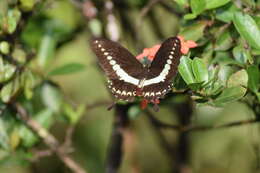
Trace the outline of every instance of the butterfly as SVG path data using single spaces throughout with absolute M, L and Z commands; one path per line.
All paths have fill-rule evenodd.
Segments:
M 159 49 L 155 55 L 155 57 L 149 66 L 144 65 L 133 55 L 125 48 L 116 42 L 101 38 L 96 38 L 91 41 L 91 46 L 98 59 L 99 64 L 104 71 L 109 80 L 108 81 L 108 87 L 112 93 L 117 99 L 131 102 L 138 96 L 150 102 L 154 103 L 158 100 L 165 97 L 166 94 L 171 90 L 172 86 L 172 80 L 175 76 L 177 72 L 177 68 L 179 64 L 181 55 L 181 42 L 178 37 L 171 37 L 164 41 Z

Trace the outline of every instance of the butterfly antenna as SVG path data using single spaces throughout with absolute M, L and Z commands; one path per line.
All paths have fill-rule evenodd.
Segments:
M 117 102 L 114 102 L 110 105 L 109 106 L 107 109 L 109 111 L 113 109 L 115 107 L 116 103 Z

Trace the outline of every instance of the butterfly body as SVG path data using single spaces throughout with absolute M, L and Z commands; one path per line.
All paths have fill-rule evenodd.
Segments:
M 150 102 L 154 102 L 159 99 L 164 97 L 171 89 L 172 78 L 176 75 L 177 69 L 181 55 L 180 48 L 180 40 L 176 37 L 171 37 L 162 44 L 150 66 L 145 66 L 141 63 L 126 49 L 121 46 L 117 43 L 109 40 L 103 39 L 94 39 L 91 44 L 93 50 L 97 56 L 99 63 L 109 79 L 108 86 L 114 96 L 118 99 L 128 101 L 133 101 L 136 96 L 139 96 L 149 101 Z

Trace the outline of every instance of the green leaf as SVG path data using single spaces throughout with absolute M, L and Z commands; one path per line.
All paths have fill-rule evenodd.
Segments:
M 244 48 L 240 45 L 241 46 L 237 46 L 233 48 L 232 53 L 234 57 L 236 60 L 237 61 L 241 64 L 246 64 L 248 59 L 250 59 L 247 57 L 251 55 L 249 54 L 248 54 Z
M 132 105 L 128 111 L 128 114 L 130 119 L 136 119 L 141 113 L 142 112 L 139 105 L 134 105 L 133 107 Z
M 202 60 L 202 59 L 196 57 L 196 58 L 193 59 L 192 64 L 192 69 L 195 79 L 195 81 L 199 83 L 202 82 L 207 82 L 208 80 L 208 71 L 206 66 Z
M 242 69 L 243 70 L 240 70 L 235 73 L 234 73 L 229 77 L 227 85 L 228 87 L 239 86 L 247 87 L 248 79 L 248 75 L 246 70 Z
M 214 9 L 222 6 L 228 3 L 230 0 L 206 0 L 206 9 Z
M 218 9 L 217 8 L 216 15 L 216 19 L 217 19 L 224 22 L 228 23 L 232 21 L 233 19 L 234 13 L 240 9 L 236 7 L 233 3 L 230 3 L 226 5 L 225 6 Z
M 214 105 L 217 106 L 224 106 L 228 103 L 233 102 L 241 98 L 245 95 L 246 91 L 246 88 L 239 86 L 235 86 L 237 87 L 225 88 L 223 91 L 213 102 Z
M 191 0 L 190 3 L 190 4 L 192 11 L 193 14 L 197 15 L 203 12 L 206 7 L 206 1 L 204 0 Z
M 12 10 L 8 10 L 7 19 L 7 31 L 10 35 L 11 34 L 15 31 L 21 16 L 21 12 L 17 9 L 10 9 Z
M 179 5 L 184 7 L 188 5 L 188 0 L 174 0 L 174 2 L 175 2 Z
M 33 89 L 35 85 L 35 79 L 31 71 L 27 70 L 22 74 L 22 79 L 24 87 L 24 94 L 27 99 L 31 99 L 33 95 Z
M 233 22 L 236 28 L 239 33 L 249 44 L 251 46 L 256 49 L 260 49 L 260 31 L 256 23 L 253 18 L 249 15 L 248 14 L 244 14 L 241 12 L 236 12 L 234 15 Z
M 70 74 L 84 70 L 85 66 L 81 64 L 77 63 L 69 63 L 71 64 L 67 64 L 57 68 L 47 74 L 51 76 L 57 75 L 61 75 Z
M 180 74 L 186 83 L 189 84 L 196 83 L 196 82 L 193 75 L 192 66 L 192 60 L 190 58 L 183 56 L 180 60 L 180 65 L 178 66 L 178 70 Z
M 9 148 L 9 138 L 7 132 L 7 128 L 5 127 L 5 123 L 2 118 L 1 116 L 0 118 L 0 146 L 6 150 L 10 149 Z
M 196 41 L 202 38 L 204 34 L 204 30 L 207 25 L 207 22 L 203 21 L 199 21 L 201 22 L 196 22 L 196 23 L 186 27 L 182 29 L 182 31 L 178 34 L 182 36 L 187 40 L 191 40 Z
M 0 52 L 4 54 L 8 54 L 10 51 L 10 46 L 8 42 L 4 41 L 1 41 L 3 42 L 0 42 Z
M 256 93 L 258 92 L 260 81 L 260 71 L 257 65 L 251 65 L 253 66 L 249 66 L 247 70 L 248 76 L 249 77 L 248 84 L 249 89 Z
M 1 98 L 4 103 L 5 103 L 9 102 L 12 97 L 16 94 L 20 87 L 20 83 L 18 77 L 16 78 L 5 85 L 4 86 L 2 89 L 0 95 L 1 93 Z
M 191 20 L 196 18 L 197 16 L 197 15 L 193 13 L 191 13 L 184 15 L 183 19 L 184 18 L 186 20 Z
M 21 9 L 24 11 L 31 11 L 33 9 L 34 5 L 36 2 L 36 0 L 20 0 L 21 5 Z
M 92 31 L 90 32 L 94 34 L 93 35 L 97 36 L 101 36 L 102 32 L 102 23 L 97 19 L 95 18 L 93 19 L 88 22 L 89 29 Z
M 227 31 L 223 32 L 218 38 L 217 36 L 216 44 L 214 49 L 217 51 L 225 51 L 231 48 L 232 46 L 232 44 L 233 40 L 229 31 Z
M 83 104 L 79 105 L 75 110 L 71 105 L 67 104 L 63 104 L 63 108 L 66 118 L 68 119 L 71 124 L 75 124 L 79 121 L 83 114 L 85 110 L 85 107 L 87 107 Z
M 48 33 L 44 35 L 41 40 L 39 50 L 37 56 L 38 63 L 41 67 L 45 67 L 53 56 L 54 55 L 54 51 L 57 43 L 56 44 L 56 39 L 54 38 L 52 34 Z
M 4 64 L 3 61 L 0 60 L 1 61 L 0 64 L 1 64 L 0 67 L 0 82 L 4 82 L 7 81 L 12 78 L 16 70 L 16 67 L 14 65 L 8 64 Z
M 210 83 L 210 85 L 208 85 L 205 89 L 206 95 L 213 96 L 214 96 L 218 94 L 222 91 L 224 87 L 221 82 L 217 81 Z
M 58 112 L 60 109 L 60 108 L 62 101 L 62 97 L 60 92 L 57 87 L 56 87 L 51 84 L 47 83 L 43 85 L 42 90 L 41 96 L 44 104 L 45 104 L 46 108 L 47 107 L 54 112 Z

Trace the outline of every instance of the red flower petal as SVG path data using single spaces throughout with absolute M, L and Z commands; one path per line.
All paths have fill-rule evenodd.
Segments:
M 193 48 L 197 47 L 197 43 L 191 40 L 187 40 L 189 41 L 186 41 L 186 43 L 189 48 Z
M 148 100 L 144 99 L 143 99 L 140 104 L 141 108 L 141 109 L 145 109 L 147 106 L 149 102 Z
M 191 40 L 189 40 L 185 41 L 183 36 L 179 36 L 181 35 L 177 36 L 180 40 L 181 42 L 181 53 L 186 54 L 188 53 L 190 48 L 194 48 L 197 47 L 197 43 Z
M 157 44 L 150 48 L 145 48 L 142 53 L 135 57 L 138 59 L 141 59 L 145 57 L 149 57 L 147 58 L 152 61 L 154 58 L 161 45 L 159 44 Z M 197 43 L 191 40 L 184 41 L 184 37 L 179 35 L 180 36 L 176 36 L 180 39 L 181 43 L 181 52 L 182 54 L 186 54 L 188 53 L 190 48 L 194 48 L 197 47 Z

